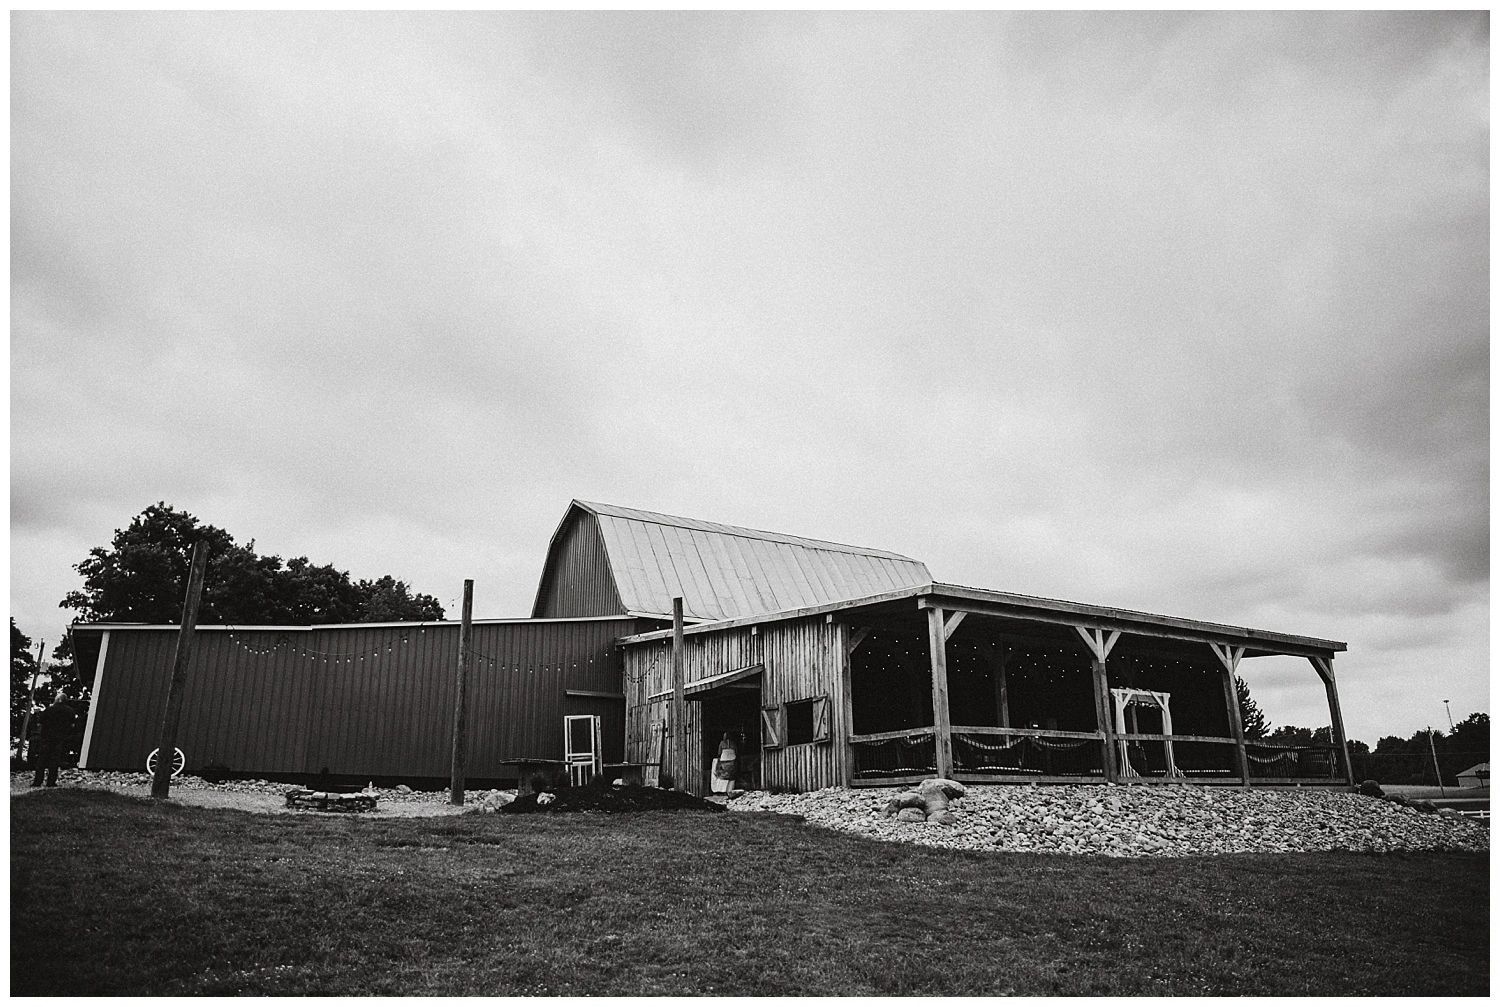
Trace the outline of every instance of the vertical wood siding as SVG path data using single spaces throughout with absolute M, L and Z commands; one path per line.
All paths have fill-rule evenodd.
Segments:
M 191 770 L 217 764 L 239 772 L 288 773 L 445 778 L 450 770 L 452 714 L 459 627 L 447 623 L 279 631 L 244 629 L 231 633 L 207 627 L 198 633 L 184 698 L 178 738 Z M 624 713 L 622 700 L 588 697 L 585 711 L 565 691 L 620 692 L 620 657 L 613 641 L 643 626 L 629 619 L 477 624 L 474 628 L 468 700 L 469 716 L 468 776 L 475 779 L 513 776 L 502 760 L 523 757 L 563 758 L 563 714 L 582 711 L 601 715 L 606 761 L 618 761 L 623 753 Z M 113 629 L 102 684 L 94 700 L 98 708 L 88 767 L 140 771 L 158 736 L 176 633 L 168 629 Z
M 846 627 L 817 618 L 763 624 L 755 634 L 747 627 L 689 634 L 685 639 L 685 681 L 689 683 L 757 663 L 764 665 L 760 706 L 767 707 L 825 696 L 831 700 L 832 729 L 830 741 L 761 750 L 761 786 L 807 791 L 845 783 L 847 776 L 845 738 L 849 732 L 843 696 Z M 626 760 L 649 762 L 650 725 L 669 717 L 671 678 L 670 641 L 653 641 L 624 647 L 624 673 L 626 697 Z M 703 741 L 702 702 L 687 702 L 686 725 L 689 751 L 705 768 L 711 756 Z M 704 792 L 703 774 L 695 771 L 679 783 L 694 794 Z
M 576 509 L 573 518 L 563 530 L 547 556 L 543 579 L 533 611 L 535 618 L 567 618 L 621 614 L 626 610 L 620 600 L 596 516 Z

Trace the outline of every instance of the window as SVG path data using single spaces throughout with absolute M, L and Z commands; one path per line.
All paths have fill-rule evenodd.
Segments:
M 806 700 L 786 704 L 786 741 L 788 745 L 807 744 L 812 742 L 814 721 L 813 710 L 814 700 Z
M 785 744 L 792 745 L 825 742 L 831 739 L 831 704 L 829 698 L 825 696 L 785 704 Z

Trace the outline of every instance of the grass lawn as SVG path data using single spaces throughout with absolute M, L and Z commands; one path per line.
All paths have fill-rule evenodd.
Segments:
M 474 815 L 421 819 L 262 815 L 167 805 L 101 792 L 62 789 L 12 800 L 12 994 L 635 994 L 1277 994 L 1485 994 L 1488 990 L 1488 867 L 1485 855 L 1269 855 L 1149 860 L 949 852 L 861 840 L 772 815 L 657 813 L 630 815 Z

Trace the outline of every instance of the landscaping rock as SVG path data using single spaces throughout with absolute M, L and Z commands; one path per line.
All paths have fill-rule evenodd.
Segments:
M 729 811 L 765 811 L 804 817 L 808 823 L 878 839 L 975 850 L 1102 854 L 1112 856 L 1189 856 L 1234 853 L 1346 850 L 1378 852 L 1425 850 L 1488 851 L 1489 826 L 1458 815 L 1425 813 L 1398 803 L 1325 788 L 1272 790 L 1176 785 L 969 786 L 960 800 L 950 799 L 948 828 L 913 830 L 906 823 L 925 820 L 917 809 L 905 808 L 890 817 L 883 810 L 904 793 L 891 788 L 832 788 L 804 794 L 747 793 L 726 803 Z

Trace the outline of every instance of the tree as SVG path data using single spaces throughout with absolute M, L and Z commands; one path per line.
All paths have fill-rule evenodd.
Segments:
M 85 681 L 81 676 L 74 658 L 71 633 L 54 647 L 51 660 L 47 670 L 50 685 L 65 699 L 76 702 L 87 702 L 91 697 L 92 679 Z
M 1488 761 L 1490 736 L 1490 719 L 1487 714 L 1475 712 L 1455 726 L 1448 739 L 1451 751 L 1480 756 L 1476 761 Z
M 1314 733 L 1311 729 L 1290 725 L 1283 725 L 1278 727 L 1267 736 L 1265 740 L 1272 744 L 1287 746 L 1308 746 L 1313 744 Z
M 405 583 L 387 575 L 373 581 L 351 582 L 348 573 L 298 556 L 284 564 L 280 557 L 257 555 L 253 540 L 242 546 L 227 532 L 161 502 L 148 507 L 125 528 L 117 530 L 110 545 L 93 548 L 75 568 L 84 578 L 83 588 L 68 593 L 59 606 L 77 611 L 81 620 L 95 622 L 121 621 L 168 625 L 178 622 L 185 593 L 192 543 L 200 539 L 208 543 L 209 559 L 199 619 L 206 624 L 254 625 L 436 620 L 443 618 L 443 607 L 430 595 L 414 594 Z
M 32 652 L 32 640 L 19 629 L 12 616 L 11 625 L 12 648 L 11 653 L 12 670 L 10 688 L 10 736 L 13 750 L 20 739 L 26 712 L 32 707 L 28 694 L 33 676 L 37 670 L 36 655 Z
M 358 621 L 369 622 L 438 620 L 443 618 L 443 608 L 434 597 L 424 594 L 413 595 L 405 582 L 386 575 L 375 581 L 360 581 L 357 587 L 362 596 L 362 607 Z
M 1235 675 L 1234 682 L 1244 737 L 1248 740 L 1263 740 L 1269 732 L 1269 724 L 1259 706 L 1251 696 L 1248 685 L 1242 677 Z

